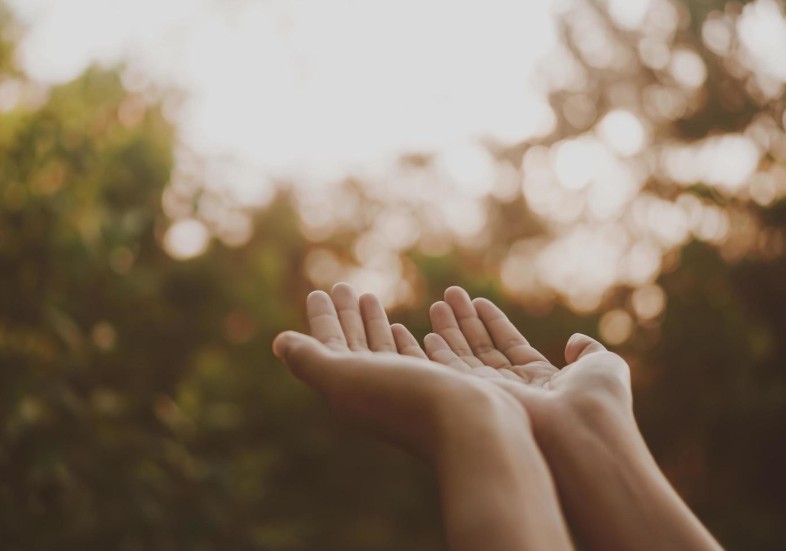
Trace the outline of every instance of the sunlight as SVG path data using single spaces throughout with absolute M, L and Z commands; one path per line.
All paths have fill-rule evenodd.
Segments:
M 631 336 L 634 327 L 632 318 L 625 310 L 611 310 L 602 316 L 599 323 L 599 329 L 601 338 L 608 344 L 614 346 L 622 344 Z
M 21 58 L 26 69 L 36 78 L 53 83 L 75 77 L 91 62 L 114 63 L 123 59 L 161 85 L 174 85 L 188 91 L 187 101 L 178 113 L 181 141 L 197 152 L 211 158 L 228 155 L 270 177 L 288 177 L 308 165 L 315 173 L 346 174 L 358 163 L 372 163 L 414 150 L 437 150 L 487 137 L 510 144 L 547 131 L 553 123 L 540 93 L 533 88 L 530 76 L 537 61 L 556 41 L 547 3 L 525 3 L 501 0 L 479 4 L 408 0 L 394 3 L 362 3 L 345 0 L 325 2 L 237 2 L 230 5 L 182 0 L 75 0 L 66 4 L 55 0 L 12 0 L 11 4 L 31 28 L 23 43 Z M 528 109 L 514 109 L 524 102 Z M 72 33 L 78 25 L 84 32 Z
M 661 162 L 664 172 L 674 181 L 687 185 L 697 182 L 705 182 L 727 191 L 733 191 L 746 184 L 754 173 L 761 159 L 761 152 L 754 142 L 741 134 L 730 134 L 707 138 L 689 145 L 677 145 L 665 147 L 662 153 Z
M 738 23 L 738 30 L 740 39 L 745 49 L 745 54 L 750 57 L 754 65 L 755 72 L 762 78 L 776 79 L 779 83 L 786 83 L 786 59 L 783 54 L 786 49 L 786 17 L 783 10 L 783 5 L 771 0 L 758 0 L 745 6 L 742 16 Z
M 175 258 L 183 260 L 199 256 L 205 252 L 209 243 L 209 232 L 202 222 L 192 219 L 184 219 L 176 222 L 168 229 L 164 237 L 164 246 L 168 253 Z
M 202 0 L 8 0 L 24 27 L 17 61 L 34 81 L 0 81 L 0 112 L 44 101 L 47 86 L 73 79 L 93 63 L 124 66 L 122 78 L 130 93 L 114 115 L 125 128 L 140 125 L 165 90 L 163 111 L 177 132 L 174 171 L 160 202 L 171 223 L 163 238 L 164 249 L 176 259 L 203 255 L 213 238 L 233 248 L 249 243 L 254 230 L 253 213 L 270 204 L 280 190 L 291 197 L 301 234 L 319 249 L 308 254 L 304 268 L 314 285 L 327 286 L 342 278 L 351 280 L 363 291 L 377 291 L 388 305 L 410 300 L 417 285 L 405 255 L 414 248 L 426 255 L 442 256 L 458 245 L 477 252 L 494 247 L 495 199 L 511 210 L 505 216 L 529 218 L 543 239 L 519 241 L 495 260 L 504 287 L 514 294 L 544 304 L 556 297 L 580 313 L 598 309 L 610 289 L 621 284 L 644 288 L 633 302 L 637 321 L 657 318 L 660 306 L 651 285 L 660 272 L 666 254 L 693 238 L 722 247 L 726 255 L 738 255 L 752 238 L 740 239 L 748 221 L 691 194 L 693 186 L 708 186 L 721 197 L 770 206 L 786 193 L 780 159 L 786 158 L 780 114 L 755 117 L 745 128 L 724 132 L 711 131 L 697 139 L 675 138 L 674 123 L 701 110 L 713 65 L 708 55 L 724 56 L 761 96 L 782 92 L 786 77 L 780 46 L 786 45 L 786 16 L 774 0 L 755 0 L 737 13 L 715 11 L 699 22 L 700 38 L 713 54 L 702 53 L 677 38 L 690 16 L 668 0 L 606 0 L 599 6 L 579 0 L 465 2 L 402 0 L 398 2 Z M 670 199 L 645 192 L 654 181 L 675 187 Z M 348 254 L 339 257 L 328 250 L 329 241 L 340 236 Z M 624 337 L 619 316 L 606 324 L 612 339 Z M 598 84 L 596 72 L 614 74 L 614 85 Z M 559 36 L 563 29 L 574 45 L 569 48 Z M 639 68 L 656 77 L 642 80 Z M 118 272 L 134 261 L 117 262 Z
M 679 49 L 672 54 L 670 65 L 671 72 L 676 81 L 688 88 L 697 88 L 704 84 L 707 77 L 707 70 L 704 62 L 698 54 L 691 50 L 685 49 Z
M 631 297 L 631 305 L 638 318 L 644 320 L 652 320 L 661 314 L 665 307 L 666 299 L 666 295 L 662 288 L 656 285 L 646 285 L 635 290 Z
M 580 139 L 566 140 L 555 145 L 552 149 L 552 160 L 554 172 L 559 183 L 566 189 L 575 190 L 585 188 L 597 175 L 601 173 L 610 161 L 607 150 L 595 139 L 590 137 Z
M 650 6 L 650 0 L 608 0 L 609 11 L 614 20 L 623 27 L 629 29 L 639 28 L 644 21 Z
M 646 137 L 644 128 L 639 118 L 629 111 L 619 109 L 608 112 L 600 123 L 598 128 L 600 135 L 609 146 L 617 153 L 622 156 L 631 156 L 641 151 L 646 144 Z

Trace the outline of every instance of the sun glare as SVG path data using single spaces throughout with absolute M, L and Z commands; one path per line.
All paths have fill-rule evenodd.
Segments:
M 415 287 L 401 253 L 416 247 L 426 255 L 442 255 L 457 243 L 476 251 L 489 247 L 493 220 L 487 198 L 511 204 L 520 196 L 543 228 L 542 240 L 521 239 L 499 259 L 499 274 L 507 290 L 537 302 L 560 296 L 569 307 L 584 312 L 598 308 L 607 291 L 618 284 L 639 287 L 631 302 L 638 320 L 656 319 L 665 306 L 654 283 L 666 254 L 693 238 L 724 246 L 730 256 L 741 250 L 740 218 L 686 191 L 698 183 L 725 197 L 769 205 L 786 193 L 777 164 L 765 169 L 767 159 L 786 159 L 781 120 L 759 116 L 745 129 L 682 142 L 662 130 L 694 111 L 703 100 L 709 72 L 706 54 L 675 38 L 689 16 L 667 0 L 603 0 L 609 18 L 601 16 L 597 5 L 579 0 L 456 2 L 444 0 L 401 0 L 393 2 L 250 0 L 7 0 L 25 26 L 17 58 L 33 82 L 0 81 L 0 112 L 42 99 L 45 86 L 73 79 L 92 63 L 125 64 L 123 81 L 132 93 L 118 111 L 118 122 L 129 127 L 141 123 L 147 110 L 145 97 L 172 86 L 181 93 L 165 99 L 164 110 L 178 132 L 174 172 L 161 204 L 171 223 L 162 243 L 174 258 L 187 259 L 204 253 L 213 237 L 234 248 L 248 242 L 254 229 L 250 212 L 269 204 L 282 182 L 290 189 L 303 235 L 320 247 L 308 255 L 305 270 L 315 284 L 324 286 L 343 278 L 381 294 L 389 305 L 409 301 Z M 700 24 L 700 39 L 709 50 L 751 77 L 746 85 L 761 98 L 782 96 L 786 80 L 786 16 L 774 0 L 755 0 L 736 13 L 713 11 Z M 606 317 L 600 328 L 609 342 L 628 339 L 630 316 L 617 313 Z M 340 230 L 356 234 L 347 258 L 339 258 L 321 245 Z M 676 200 L 664 200 L 643 189 L 660 180 L 676 185 Z M 348 181 L 361 183 L 365 197 L 384 208 L 364 213 L 358 197 L 343 186 Z M 616 81 L 597 94 L 594 71 L 613 71 Z M 641 85 L 633 74 L 638 66 L 659 76 Z M 559 37 L 562 29 L 573 44 L 570 49 Z M 196 188 L 208 191 L 195 201 Z

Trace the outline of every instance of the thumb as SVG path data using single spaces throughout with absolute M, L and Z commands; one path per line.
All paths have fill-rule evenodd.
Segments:
M 314 338 L 294 331 L 287 331 L 278 335 L 274 340 L 272 346 L 274 354 L 285 364 L 295 377 L 312 386 L 319 387 L 323 386 L 327 373 L 330 369 L 330 365 L 335 362 L 333 355 L 324 345 Z
M 565 359 L 568 364 L 572 363 L 589 354 L 597 352 L 602 352 L 607 350 L 600 342 L 586 335 L 580 333 L 576 333 L 570 337 L 566 345 L 565 352 Z

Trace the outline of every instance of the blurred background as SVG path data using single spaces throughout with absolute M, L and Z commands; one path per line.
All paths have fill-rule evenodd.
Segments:
M 286 375 L 269 353 L 271 338 L 283 328 L 302 328 L 305 293 L 343 280 L 381 296 L 395 318 L 421 337 L 428 331 L 426 308 L 452 283 L 500 302 L 531 341 L 559 365 L 565 341 L 576 330 L 596 336 L 625 356 L 632 366 L 638 421 L 659 463 L 691 506 L 729 549 L 774 550 L 786 546 L 786 119 L 786 19 L 783 2 L 702 0 L 415 1 L 145 0 L 0 0 L 0 432 L 0 540 L 4 549 L 157 550 L 430 550 L 442 548 L 434 483 L 423 466 L 394 450 L 343 430 L 317 398 Z

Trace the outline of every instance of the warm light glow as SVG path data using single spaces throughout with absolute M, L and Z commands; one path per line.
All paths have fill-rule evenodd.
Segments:
M 640 320 L 651 320 L 657 317 L 663 312 L 666 301 L 666 296 L 664 291 L 657 285 L 646 285 L 635 290 L 631 297 L 631 303 L 634 311 Z
M 702 37 L 705 45 L 717 55 L 726 55 L 730 50 L 733 36 L 731 26 L 729 19 L 718 14 L 711 14 L 702 26 Z
M 439 176 L 463 195 L 471 197 L 480 197 L 488 194 L 493 186 L 495 177 L 495 162 L 488 151 L 478 144 L 464 144 L 445 149 L 435 160 Z
M 691 145 L 682 145 L 664 148 L 661 162 L 668 177 L 679 183 L 689 185 L 697 183 L 705 183 L 734 191 L 748 181 L 760 162 L 761 152 L 751 139 L 739 134 L 729 134 L 721 136 L 707 138 Z
M 328 288 L 335 283 L 344 279 L 344 270 L 338 258 L 330 250 L 318 248 L 309 252 L 305 259 L 305 271 L 310 280 L 319 288 Z
M 552 149 L 552 161 L 555 174 L 559 183 L 566 189 L 577 190 L 586 187 L 604 168 L 608 160 L 608 154 L 604 147 L 595 139 L 587 137 L 582 139 L 566 140 L 555 145 Z
M 6 0 L 27 26 L 17 58 L 34 80 L 0 80 L 0 112 L 45 102 L 47 85 L 72 79 L 92 63 L 127 64 L 121 78 L 130 92 L 115 113 L 118 123 L 131 128 L 145 121 L 154 91 L 172 84 L 184 93 L 182 104 L 166 98 L 164 112 L 177 129 L 174 172 L 160 201 L 172 224 L 163 237 L 163 246 L 172 257 L 185 260 L 204 253 L 213 238 L 229 246 L 243 246 L 252 236 L 254 210 L 268 206 L 280 188 L 292 197 L 302 235 L 316 247 L 305 258 L 305 272 L 315 286 L 325 288 L 342 279 L 379 294 L 388 306 L 412 300 L 417 286 L 406 252 L 414 247 L 426 255 L 441 256 L 457 244 L 479 252 L 491 247 L 504 287 L 536 311 L 558 300 L 581 314 L 603 307 L 609 290 L 624 284 L 635 289 L 628 306 L 641 322 L 658 319 L 666 305 L 656 281 L 669 254 L 693 238 L 718 246 L 725 258 L 739 258 L 757 238 L 750 220 L 693 191 L 694 186 L 711 186 L 711 195 L 768 206 L 786 194 L 786 141 L 780 112 L 762 112 L 745 128 L 685 142 L 672 140 L 674 123 L 701 108 L 708 74 L 706 61 L 681 38 L 689 14 L 668 0 L 604 0 L 608 18 L 598 12 L 598 5 L 583 0 L 532 2 L 497 0 L 473 3 L 430 0 L 300 2 L 240 0 Z M 714 11 L 698 24 L 706 47 L 757 97 L 780 97 L 786 80 L 786 18 L 775 0 L 754 0 L 737 13 Z M 514 215 L 522 196 L 521 216 L 533 215 L 542 232 L 503 251 L 492 241 L 495 210 L 488 208 L 489 196 L 504 202 Z M 612 345 L 626 341 L 633 331 L 633 316 L 616 309 L 601 319 L 601 336 Z M 121 275 L 134 268 L 132 251 L 115 251 L 110 267 Z M 554 16 L 561 15 L 573 47 L 559 43 Z M 351 236 L 340 255 L 330 249 L 336 235 Z M 612 70 L 615 84 L 598 84 L 596 70 Z
M 737 27 L 740 39 L 747 55 L 752 62 L 754 71 L 761 77 L 775 79 L 782 83 L 786 83 L 786 59 L 783 54 L 786 50 L 786 17 L 783 10 L 783 4 L 772 0 L 757 0 L 746 5 Z
M 613 110 L 608 113 L 600 123 L 598 127 L 599 133 L 603 140 L 617 153 L 623 156 L 631 156 L 641 151 L 645 145 L 645 130 L 639 118 L 631 112 L 623 110 Z
M 616 261 L 622 255 L 628 244 L 628 237 L 624 231 L 613 223 L 602 227 L 577 226 L 568 233 L 555 239 L 543 247 L 536 257 L 534 266 L 539 279 L 543 285 L 572 298 L 571 302 L 598 301 L 602 293 L 614 284 L 617 278 Z
M 691 88 L 697 88 L 703 84 L 707 76 L 707 69 L 701 57 L 693 51 L 684 49 L 680 49 L 673 53 L 671 63 L 671 72 L 677 82 L 686 87 Z
M 206 251 L 209 241 L 210 236 L 208 230 L 202 222 L 194 219 L 177 220 L 167 231 L 164 237 L 164 246 L 166 250 L 172 257 L 180 260 L 184 260 L 198 256 L 202 254 Z
M 481 137 L 508 144 L 550 132 L 555 120 L 541 90 L 536 89 L 531 76 L 538 60 L 554 44 L 556 35 L 547 3 L 524 3 L 512 0 L 492 0 L 480 3 L 410 0 L 368 3 L 340 0 L 322 2 L 171 0 L 11 0 L 10 4 L 31 27 L 21 49 L 22 62 L 35 78 L 57 82 L 75 77 L 94 60 L 113 64 L 123 58 L 154 82 L 177 85 L 188 93 L 178 121 L 183 142 L 197 152 L 215 160 L 229 154 L 240 166 L 250 166 L 266 177 L 297 177 L 304 167 L 323 180 L 351 172 L 358 165 L 379 162 L 412 151 L 475 147 Z M 269 185 L 260 177 L 257 187 Z
M 601 318 L 599 324 L 599 330 L 601 338 L 609 345 L 620 345 L 630 338 L 634 327 L 633 321 L 630 315 L 623 310 L 613 310 L 604 314 Z
M 651 0 L 608 0 L 608 5 L 610 14 L 617 23 L 624 28 L 629 29 L 635 29 L 641 26 L 650 7 Z

